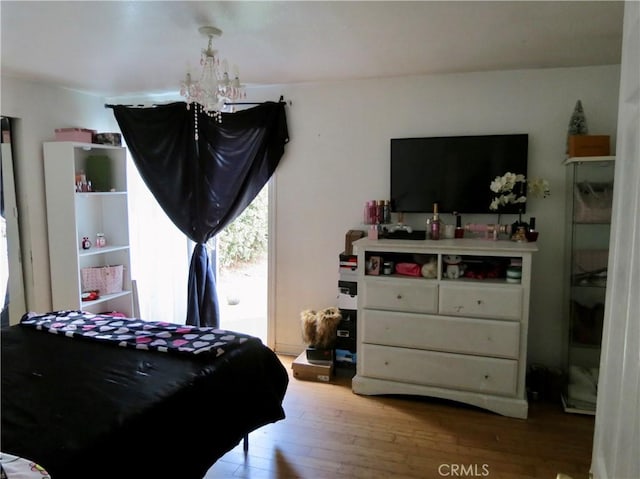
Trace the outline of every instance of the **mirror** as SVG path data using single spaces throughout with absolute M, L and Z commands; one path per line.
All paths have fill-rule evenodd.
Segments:
M 0 199 L 0 319 L 2 327 L 18 323 L 26 309 L 24 294 L 23 276 L 20 246 L 18 211 L 16 198 L 12 141 L 12 127 L 14 122 L 11 118 L 2 116 L 1 121 Z

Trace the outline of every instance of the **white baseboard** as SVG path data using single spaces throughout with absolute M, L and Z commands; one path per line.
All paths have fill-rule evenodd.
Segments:
M 278 343 L 276 342 L 275 346 L 274 351 L 279 354 L 297 356 L 304 350 L 306 346 L 300 344 Z

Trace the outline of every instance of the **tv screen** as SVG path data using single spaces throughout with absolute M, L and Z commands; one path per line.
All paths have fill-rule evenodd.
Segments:
M 439 205 L 439 211 L 443 213 L 477 214 L 498 213 L 488 208 L 495 194 L 489 189 L 490 182 L 497 176 L 501 176 L 507 172 L 527 175 L 528 145 L 528 134 L 504 134 L 498 135 L 458 136 L 414 138 L 396 138 L 390 140 L 391 186 L 390 196 L 392 212 L 420 213 L 431 212 L 436 201 Z M 524 211 L 524 205 L 507 205 L 501 209 L 499 213 L 517 213 L 520 207 Z

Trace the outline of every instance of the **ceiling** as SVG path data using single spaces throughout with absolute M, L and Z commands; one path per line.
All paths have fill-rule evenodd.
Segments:
M 177 96 L 178 86 L 188 68 L 198 69 L 201 49 L 206 46 L 207 38 L 198 33 L 199 26 L 213 25 L 224 32 L 214 43 L 222 58 L 239 67 L 242 82 L 250 86 L 459 72 L 616 64 L 620 62 L 622 30 L 623 2 L 603 1 L 496 2 L 428 1 L 300 1 L 219 2 L 199 1 L 97 1 L 45 2 L 1 0 L 1 74 L 50 83 L 111 98 L 164 93 Z

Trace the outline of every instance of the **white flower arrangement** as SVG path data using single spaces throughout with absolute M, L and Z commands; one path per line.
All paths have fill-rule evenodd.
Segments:
M 531 179 L 527 180 L 523 174 L 518 174 L 507 172 L 502 177 L 498 176 L 490 183 L 490 190 L 499 195 L 494 197 L 490 205 L 490 210 L 498 210 L 503 206 L 510 204 L 522 204 L 527 202 L 527 195 L 546 197 L 550 195 L 550 190 L 548 181 L 544 179 Z

